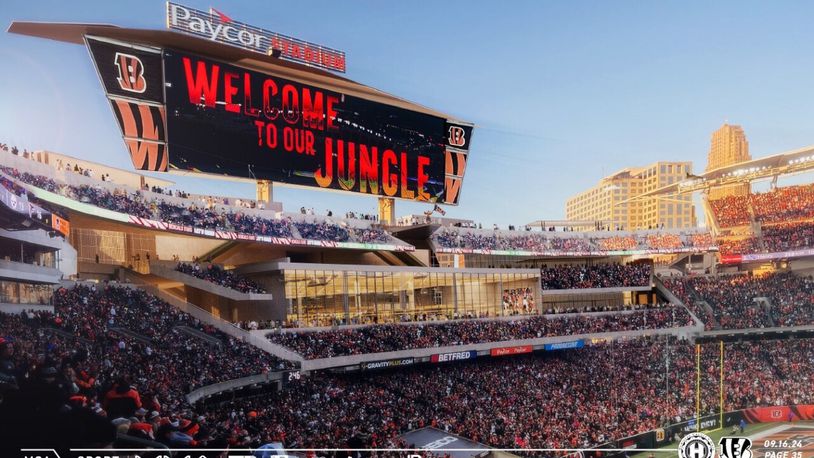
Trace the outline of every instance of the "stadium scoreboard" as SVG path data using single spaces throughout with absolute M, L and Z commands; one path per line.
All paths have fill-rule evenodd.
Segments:
M 84 36 L 135 169 L 159 172 L 182 171 L 250 180 L 268 180 L 283 184 L 424 202 L 455 205 L 459 201 L 474 125 L 446 118 L 434 112 L 393 97 L 364 97 L 347 89 L 349 81 L 322 71 L 320 84 L 311 84 L 278 74 L 274 65 L 250 65 L 246 59 L 223 60 L 205 53 L 207 41 L 216 41 L 257 52 L 267 49 L 294 49 L 293 40 L 228 20 L 168 2 L 167 25 L 172 30 L 191 34 L 200 45 L 192 50 L 166 44 L 159 46 L 89 34 Z M 331 66 L 311 64 L 341 60 L 344 72 L 344 53 L 305 43 L 295 48 L 302 59 L 288 58 L 281 51 L 278 58 L 335 71 Z M 265 55 L 249 62 L 268 62 Z

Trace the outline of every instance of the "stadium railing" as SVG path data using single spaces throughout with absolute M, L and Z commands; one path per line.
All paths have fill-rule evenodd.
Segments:
M 302 356 L 281 346 L 276 345 L 264 338 L 255 335 L 236 326 L 232 323 L 214 316 L 209 312 L 166 292 L 155 286 L 146 283 L 139 279 L 137 273 L 126 271 L 125 276 L 129 281 L 133 281 L 140 288 L 156 296 L 171 305 L 201 321 L 234 338 L 259 348 L 279 358 L 286 360 L 300 362 L 304 360 Z
M 181 282 L 195 288 L 203 290 L 219 296 L 238 301 L 271 301 L 273 298 L 271 293 L 262 294 L 256 293 L 245 293 L 178 271 L 174 268 L 178 263 L 174 261 L 149 261 L 149 272 L 144 272 L 164 278 Z
M 675 304 L 679 304 L 683 306 L 698 326 L 704 327 L 704 323 L 698 316 L 693 313 L 692 309 L 666 287 L 663 283 L 659 278 L 654 276 L 652 280 L 657 290 L 671 303 Z
M 154 229 L 178 231 L 192 235 L 242 240 L 241 234 L 224 229 L 220 230 L 188 227 L 163 221 L 151 220 L 100 207 L 64 196 L 23 182 L 1 172 L 1 175 L 31 191 L 38 199 L 83 213 L 119 222 L 150 227 Z M 161 193 L 138 189 L 122 184 L 105 181 L 64 170 L 58 170 L 51 166 L 7 153 L 1 153 L 4 159 L 3 166 L 15 169 L 21 173 L 25 172 L 46 177 L 62 185 L 77 186 L 84 185 L 106 190 L 112 193 L 116 191 L 124 191 L 130 194 L 139 192 L 147 199 L 158 199 L 170 204 L 186 207 L 193 205 L 200 207 L 207 206 L 203 202 Z M 266 209 L 252 209 L 241 206 L 225 205 L 215 203 L 212 211 L 257 216 L 274 220 L 318 224 L 325 223 L 331 226 L 361 230 L 378 228 L 372 221 L 280 212 Z M 301 244 L 328 247 L 378 249 L 402 251 L 411 251 L 415 248 L 384 231 L 385 240 L 361 241 L 352 239 L 342 242 L 336 242 L 329 240 L 313 240 L 301 238 L 262 236 L 255 237 L 259 241 L 286 244 Z M 296 227 L 292 227 L 292 234 L 297 235 Z M 251 236 L 253 241 L 255 234 L 244 234 Z
M 20 281 L 29 281 L 39 283 L 47 283 L 54 284 L 60 281 L 62 277 L 62 272 L 58 269 L 51 267 L 41 266 L 34 264 L 25 263 L 0 259 L 0 278 L 14 278 Z
M 186 394 L 186 398 L 189 403 L 193 404 L 201 400 L 223 392 L 238 389 L 247 386 L 258 384 L 266 384 L 274 382 L 281 382 L 288 372 L 278 371 L 264 374 L 259 374 L 246 377 L 229 380 L 202 387 Z
M 541 296 L 552 296 L 576 294 L 580 294 L 584 295 L 595 294 L 620 293 L 629 292 L 637 292 L 650 291 L 652 287 L 648 285 L 646 286 L 628 286 L 614 287 L 600 288 L 550 289 L 545 289 L 541 290 Z
M 745 328 L 723 329 L 715 329 L 702 332 L 698 337 L 710 338 L 708 337 L 723 338 L 727 336 L 736 336 L 743 337 L 751 335 L 764 336 L 776 335 L 781 337 L 786 336 L 798 336 L 802 338 L 805 333 L 814 333 L 814 325 L 801 325 L 799 326 L 789 326 L 779 327 L 779 326 L 760 328 Z
M 504 341 L 489 342 L 473 344 L 420 348 L 396 351 L 344 356 L 336 356 L 328 358 L 301 360 L 301 370 L 306 371 L 319 370 L 332 368 L 356 366 L 365 363 L 392 360 L 396 360 L 429 358 L 433 355 L 437 354 L 467 351 L 487 352 L 497 348 L 532 346 L 534 349 L 542 348 L 547 344 L 553 344 L 583 340 L 587 341 L 596 340 L 610 341 L 619 338 L 631 338 L 649 336 L 673 335 L 683 339 L 703 331 L 703 325 L 695 325 L 672 328 L 593 333 Z

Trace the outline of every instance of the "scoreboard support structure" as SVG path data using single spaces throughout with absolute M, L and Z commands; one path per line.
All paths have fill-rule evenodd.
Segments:
M 378 200 L 378 210 L 379 222 L 387 224 L 393 224 L 395 221 L 395 199 L 387 197 L 379 197 Z
M 259 202 L 264 202 L 267 206 L 273 202 L 273 182 L 269 180 L 258 180 L 256 183 L 256 200 Z

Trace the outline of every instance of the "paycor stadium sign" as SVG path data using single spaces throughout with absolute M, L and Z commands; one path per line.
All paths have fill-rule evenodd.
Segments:
M 166 21 L 169 29 L 195 35 L 209 40 L 239 47 L 248 50 L 273 55 L 279 53 L 280 58 L 324 69 L 345 73 L 346 69 L 346 61 L 344 52 L 283 35 L 236 21 L 220 12 L 214 10 L 210 13 L 167 1 Z

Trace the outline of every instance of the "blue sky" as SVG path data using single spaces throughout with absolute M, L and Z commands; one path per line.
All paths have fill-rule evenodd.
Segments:
M 449 209 L 448 216 L 471 218 L 490 226 L 564 217 L 565 200 L 614 170 L 663 160 L 692 160 L 697 172 L 705 167 L 710 134 L 726 120 L 744 126 L 754 158 L 814 143 L 814 49 L 810 21 L 814 11 L 813 2 L 699 1 L 518 1 L 506 2 L 464 1 L 320 1 L 299 2 L 186 0 L 182 3 L 205 10 L 212 5 L 235 19 L 346 51 L 349 78 L 477 123 L 460 207 Z M 0 141 L 35 149 L 49 149 L 121 167 L 132 167 L 86 50 L 79 46 L 2 33 L 0 44 Z M 106 1 L 80 2 L 3 0 L 0 21 L 6 28 L 12 20 L 95 22 L 155 29 L 164 28 L 164 1 L 114 2 Z M 289 211 L 305 206 L 318 210 L 375 212 L 375 198 L 276 187 L 275 196 Z M 253 196 L 254 186 L 215 182 L 220 193 Z M 172 178 L 188 190 L 211 193 L 212 181 Z M 428 206 L 397 201 L 398 214 L 423 212 Z

